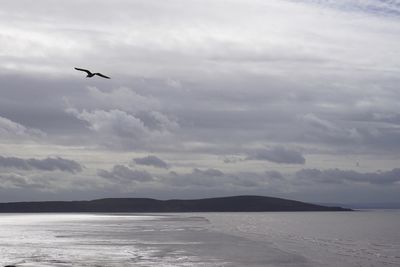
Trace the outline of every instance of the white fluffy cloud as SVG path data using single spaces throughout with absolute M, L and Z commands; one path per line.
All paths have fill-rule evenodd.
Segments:
M 87 126 L 95 135 L 92 141 L 98 142 L 96 143 L 110 148 L 127 150 L 147 147 L 152 144 L 157 143 L 159 144 L 171 138 L 173 134 L 179 127 L 178 123 L 173 119 L 162 113 L 159 101 L 155 98 L 149 95 L 146 96 L 138 93 L 134 90 L 125 87 L 103 91 L 95 87 L 88 87 L 88 102 L 84 103 L 78 99 L 74 99 L 64 98 L 67 105 L 66 112 L 78 119 L 86 123 Z
M 164 115 L 154 111 L 149 114 L 155 124 L 156 128 L 154 129 L 146 125 L 145 121 L 126 112 L 121 110 L 98 110 L 88 111 L 84 110 L 80 112 L 75 109 L 70 109 L 67 111 L 79 119 L 88 123 L 88 127 L 95 133 L 99 139 L 100 143 L 111 148 L 128 149 L 145 147 L 151 144 L 151 142 L 159 142 L 171 136 L 171 131 L 175 129 L 177 126 L 176 122 L 171 121 Z

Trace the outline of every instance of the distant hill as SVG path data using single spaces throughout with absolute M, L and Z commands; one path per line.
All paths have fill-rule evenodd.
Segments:
M 230 197 L 213 198 L 190 200 L 159 200 L 147 198 L 110 198 L 87 201 L 57 201 L 0 203 L 0 212 L 19 212 L 114 212 L 256 212 L 279 211 L 350 211 L 351 209 L 336 207 L 331 207 L 278 198 L 259 196 L 234 196 Z
M 400 203 L 394 203 L 385 202 L 381 203 L 333 203 L 316 203 L 314 204 L 325 206 L 338 206 L 353 209 L 400 209 Z

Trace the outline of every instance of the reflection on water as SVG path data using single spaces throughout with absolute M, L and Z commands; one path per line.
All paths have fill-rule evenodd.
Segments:
M 109 266 L 262 266 L 400 266 L 400 231 L 400 212 L 392 211 L 382 212 L 371 211 L 367 212 L 324 212 L 240 213 L 196 213 L 172 214 L 0 214 L 0 266 L 11 264 L 18 266 L 90 266 L 94 267 Z
M 233 235 L 211 231 L 210 222 L 202 215 L 181 214 L 155 215 L 113 214 L 4 214 L 0 216 L 0 265 L 13 264 L 21 266 L 172 266 L 307 266 L 307 261 L 302 257 L 281 251 L 272 247 L 268 242 L 256 241 Z

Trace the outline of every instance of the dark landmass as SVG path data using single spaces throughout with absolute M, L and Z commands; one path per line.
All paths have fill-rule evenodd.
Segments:
M 0 203 L 0 212 L 6 213 L 39 212 L 256 212 L 279 211 L 350 211 L 351 209 L 336 207 L 330 207 L 306 203 L 298 201 L 269 197 L 259 196 L 234 196 L 230 197 L 213 198 L 190 200 L 159 200 L 147 198 L 110 198 L 87 201 L 57 201 Z
M 351 209 L 400 209 L 400 203 L 389 203 L 383 202 L 385 203 L 316 203 L 317 205 L 328 206 L 338 206 Z

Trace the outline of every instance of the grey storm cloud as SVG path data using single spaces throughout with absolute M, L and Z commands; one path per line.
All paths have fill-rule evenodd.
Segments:
M 78 176 L 73 173 L 67 172 L 61 172 L 56 174 L 49 172 L 43 172 L 23 171 L 15 169 L 2 169 L 0 176 L 0 189 L 4 189 L 1 194 L 10 194 L 14 193 L 21 194 L 26 193 L 26 199 L 29 200 L 32 195 L 41 194 L 52 194 L 57 200 L 58 194 L 74 191 L 78 186 L 81 191 L 89 192 L 87 191 L 95 191 L 99 192 L 105 185 L 93 179 L 83 172 Z
M 45 133 L 40 130 L 32 128 L 26 127 L 7 118 L 1 117 L 0 115 L 0 137 L 7 139 L 14 139 L 18 138 L 29 139 L 35 139 L 46 136 L 45 135 Z
M 280 172 L 272 170 L 273 171 L 266 171 L 266 173 L 267 177 L 273 180 L 284 180 L 284 174 L 283 176 Z
M 210 177 L 220 177 L 224 175 L 225 174 L 221 171 L 217 169 L 211 169 L 201 170 L 197 168 L 196 168 L 194 169 L 193 170 L 193 174 L 198 175 Z
M 54 177 L 48 177 L 40 175 L 39 176 L 14 173 L 0 173 L 0 183 L 1 181 L 0 189 L 8 189 L 6 190 L 14 189 L 19 189 L 39 191 L 43 191 L 54 190 L 54 183 L 58 183 L 56 182 Z M 67 177 L 63 177 L 64 179 Z
M 132 89 L 127 87 L 119 87 L 112 90 L 102 90 L 94 86 L 88 86 L 87 91 L 88 95 L 93 102 L 96 103 L 96 107 L 107 110 L 112 109 L 119 109 L 134 113 L 138 113 L 139 112 L 157 110 L 160 106 L 159 100 L 153 96 L 149 95 L 143 95 Z
M 360 131 L 354 124 L 350 126 L 341 126 L 330 121 L 319 117 L 312 113 L 308 113 L 300 118 L 308 125 L 307 129 L 305 133 L 305 138 L 309 140 L 320 140 L 327 143 L 332 142 L 342 143 L 361 142 L 362 138 Z
M 400 168 L 396 168 L 391 170 L 385 171 L 369 172 L 363 173 L 351 170 L 329 169 L 325 170 L 313 169 L 305 169 L 295 172 L 295 178 L 307 182 L 316 182 L 330 184 L 355 183 L 365 183 L 377 185 L 391 185 L 400 183 Z
M 97 172 L 98 176 L 108 179 L 112 181 L 125 183 L 136 182 L 147 182 L 152 181 L 154 180 L 153 176 L 149 173 L 145 171 L 135 170 L 130 168 L 123 165 L 116 165 L 111 169 L 113 170 L 109 171 L 101 169 Z
M 181 187 L 198 187 L 196 186 L 205 187 L 210 187 L 219 185 L 223 183 L 224 177 L 222 172 L 218 170 L 214 169 L 201 170 L 196 168 L 197 169 L 193 169 L 191 173 L 184 173 L 170 172 L 168 177 L 164 178 L 164 183 L 172 186 Z
M 25 177 L 20 175 L 11 173 L 12 174 L 6 174 L 2 173 L 4 174 L 0 174 L 0 179 L 1 183 L 0 188 L 4 189 L 13 188 L 23 188 L 30 187 L 28 188 L 36 187 L 35 185 L 33 186 L 29 183 Z
M 13 168 L 21 170 L 29 170 L 52 171 L 57 171 L 55 170 L 66 172 L 74 173 L 82 171 L 82 166 L 77 162 L 73 160 L 66 159 L 59 157 L 40 159 L 36 159 L 32 158 L 28 159 L 24 159 L 15 157 L 8 157 L 0 156 L 0 167 L 7 168 Z
M 229 157 L 225 157 L 223 160 L 223 162 L 227 164 L 240 162 L 244 160 L 243 158 L 240 158 L 236 156 L 236 157 L 231 156 Z
M 169 166 L 166 162 L 159 158 L 153 155 L 150 155 L 145 157 L 139 158 L 135 158 L 134 157 L 133 162 L 139 165 L 152 166 L 154 167 L 168 169 L 169 167 Z
M 299 152 L 294 150 L 291 150 L 281 146 L 277 146 L 269 149 L 261 149 L 257 151 L 252 155 L 251 155 L 246 159 L 251 160 L 264 160 L 276 163 L 283 164 L 305 164 L 305 159 L 303 155 Z
M 263 174 L 259 174 L 251 172 L 242 172 L 230 174 L 222 172 L 221 170 L 211 168 L 202 170 L 202 169 L 195 168 L 189 173 L 182 173 L 170 172 L 169 175 L 165 176 L 162 181 L 166 184 L 171 185 L 177 187 L 194 187 L 212 188 L 210 187 L 224 188 L 228 187 L 233 188 L 253 188 L 265 186 L 268 184 L 269 178 Z
M 275 185 L 285 181 L 284 177 L 278 178 L 275 172 L 268 173 L 245 172 L 225 173 L 220 170 L 214 168 L 204 169 L 195 168 L 190 171 L 192 172 L 179 172 L 171 171 L 166 173 L 154 175 L 149 172 L 141 170 L 136 170 L 123 165 L 115 165 L 110 171 L 102 169 L 97 170 L 97 175 L 108 180 L 113 184 L 118 186 L 134 182 L 138 185 L 146 184 L 148 181 L 162 187 L 169 186 L 180 188 L 184 187 L 196 189 L 197 188 L 236 188 L 238 189 L 243 188 L 252 188 L 263 187 L 265 188 L 269 185 Z
M 386 197 L 384 184 L 393 185 L 391 191 L 399 191 L 396 175 L 400 148 L 400 97 L 399 84 L 400 48 L 398 1 L 352 0 L 335 1 L 309 0 L 233 1 L 211 0 L 194 1 L 178 0 L 160 1 L 98 0 L 94 6 L 91 1 L 71 0 L 59 3 L 49 0 L 37 0 L 33 6 L 28 0 L 2 0 L 0 21 L 0 150 L 7 155 L 24 155 L 24 159 L 2 157 L 3 178 L 10 185 L 26 186 L 43 185 L 49 191 L 59 193 L 66 188 L 72 189 L 63 193 L 65 197 L 81 198 L 98 194 L 119 196 L 114 181 L 142 196 L 150 192 L 156 197 L 169 190 L 170 196 L 208 196 L 212 190 L 215 194 L 250 193 L 287 192 L 289 198 L 306 183 L 313 191 L 300 197 L 321 200 L 320 188 L 332 187 L 332 198 L 340 199 L 342 190 L 363 192 L 366 188 L 378 188 L 375 196 Z M 109 75 L 112 79 L 87 79 L 74 70 L 74 66 L 92 69 Z M 168 172 L 167 163 L 159 155 L 173 160 L 174 172 Z M 59 170 L 57 181 L 45 183 L 54 173 L 46 170 Z M 155 155 L 159 160 L 149 157 L 133 159 L 134 165 L 126 163 L 139 155 Z M 80 159 L 75 165 L 61 159 Z M 23 195 L 25 199 L 30 197 L 28 188 Z M 134 167 L 152 170 L 156 175 Z M 277 170 L 266 170 L 272 163 Z M 382 172 L 374 172 L 373 168 L 382 168 Z M 57 154 L 61 158 L 46 158 Z

